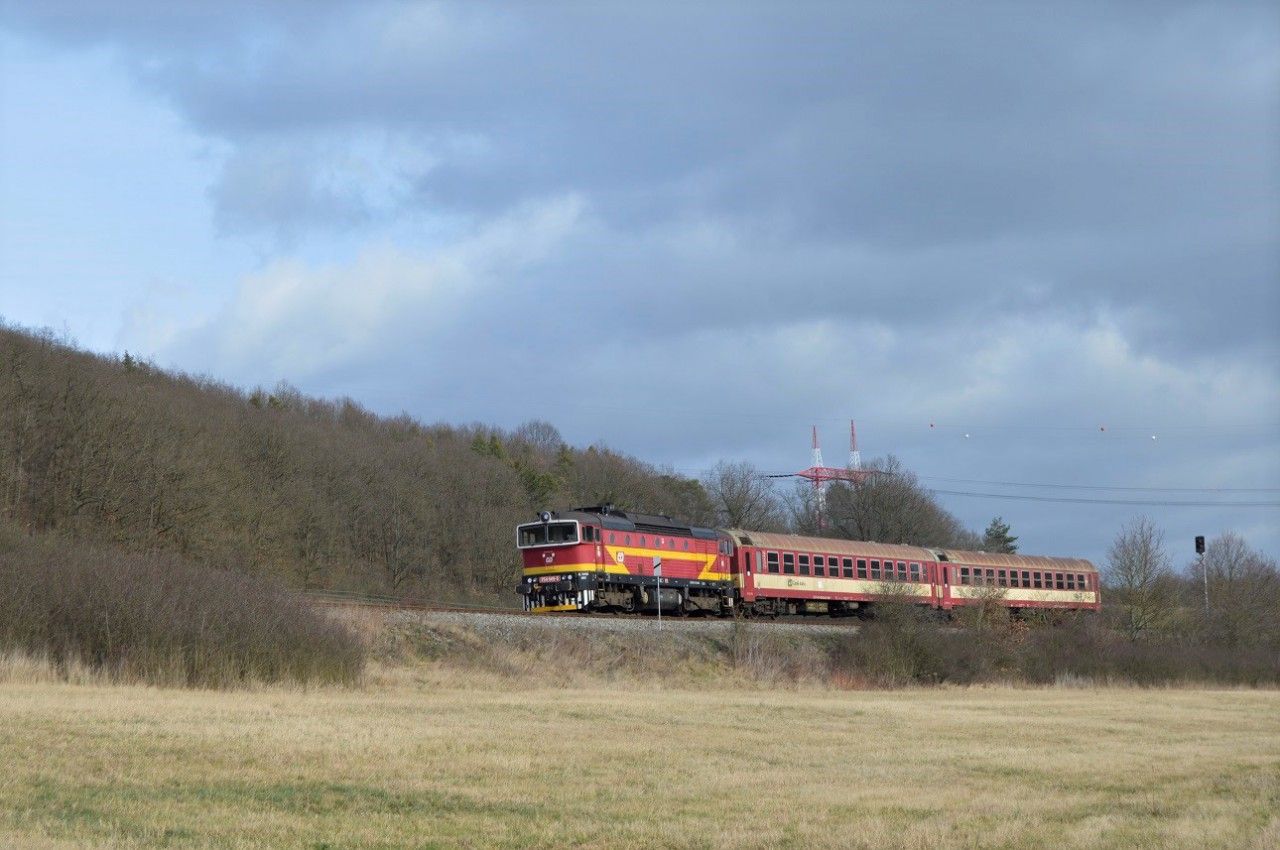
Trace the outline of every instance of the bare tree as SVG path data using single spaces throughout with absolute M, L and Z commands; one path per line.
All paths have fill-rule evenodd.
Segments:
M 1169 558 L 1164 549 L 1163 534 L 1148 517 L 1141 516 L 1122 528 L 1109 550 L 1107 580 L 1113 604 L 1119 612 L 1119 626 L 1132 642 L 1150 633 L 1158 631 L 1168 624 L 1175 605 L 1176 588 Z
M 763 477 L 751 463 L 721 461 L 703 478 L 702 483 L 714 506 L 717 522 L 728 527 L 767 531 L 782 528 L 781 505 L 769 479 Z
M 1280 643 L 1280 576 L 1275 561 L 1250 548 L 1243 537 L 1233 532 L 1227 532 L 1210 541 L 1201 560 L 1193 562 L 1188 572 L 1195 590 L 1205 587 L 1206 573 L 1210 601 L 1209 614 L 1205 624 L 1206 636 L 1216 643 L 1234 648 L 1252 644 L 1265 646 Z
M 891 455 L 868 465 L 875 473 L 854 484 L 835 483 L 830 486 L 826 499 L 827 531 L 834 535 L 851 539 L 930 546 L 961 548 L 978 548 L 978 537 L 964 528 L 956 518 L 940 506 L 929 491 L 920 485 L 916 476 L 904 467 L 899 459 Z

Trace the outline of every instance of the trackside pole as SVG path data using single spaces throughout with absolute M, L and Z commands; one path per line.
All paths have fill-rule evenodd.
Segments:
M 653 556 L 653 571 L 656 581 L 657 607 L 658 629 L 661 630 L 662 624 L 661 601 L 661 580 L 662 560 L 660 556 Z

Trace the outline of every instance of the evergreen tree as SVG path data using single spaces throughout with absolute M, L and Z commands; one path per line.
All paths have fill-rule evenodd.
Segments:
M 993 519 L 984 532 L 983 543 L 983 548 L 985 552 L 1012 554 L 1017 552 L 1016 542 L 1019 538 L 1010 534 L 1010 526 L 1003 521 L 1002 517 L 998 516 Z

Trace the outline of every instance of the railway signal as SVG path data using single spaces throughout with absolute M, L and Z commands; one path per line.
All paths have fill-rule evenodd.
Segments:
M 1209 616 L 1210 610 L 1207 570 L 1204 568 L 1203 557 L 1205 551 L 1205 537 L 1202 535 L 1197 535 L 1194 540 L 1195 550 L 1198 557 L 1198 564 L 1202 573 L 1204 596 L 1204 603 L 1206 622 Z

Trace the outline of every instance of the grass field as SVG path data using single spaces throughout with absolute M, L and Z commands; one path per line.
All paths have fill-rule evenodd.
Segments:
M 659 687 L 552 690 L 425 685 L 408 672 L 383 672 L 359 690 L 207 692 L 32 682 L 0 685 L 0 847 L 306 847 L 310 848 L 644 846 L 697 847 L 1280 847 L 1280 696 L 1277 692 L 981 689 L 892 692 L 667 690 Z

